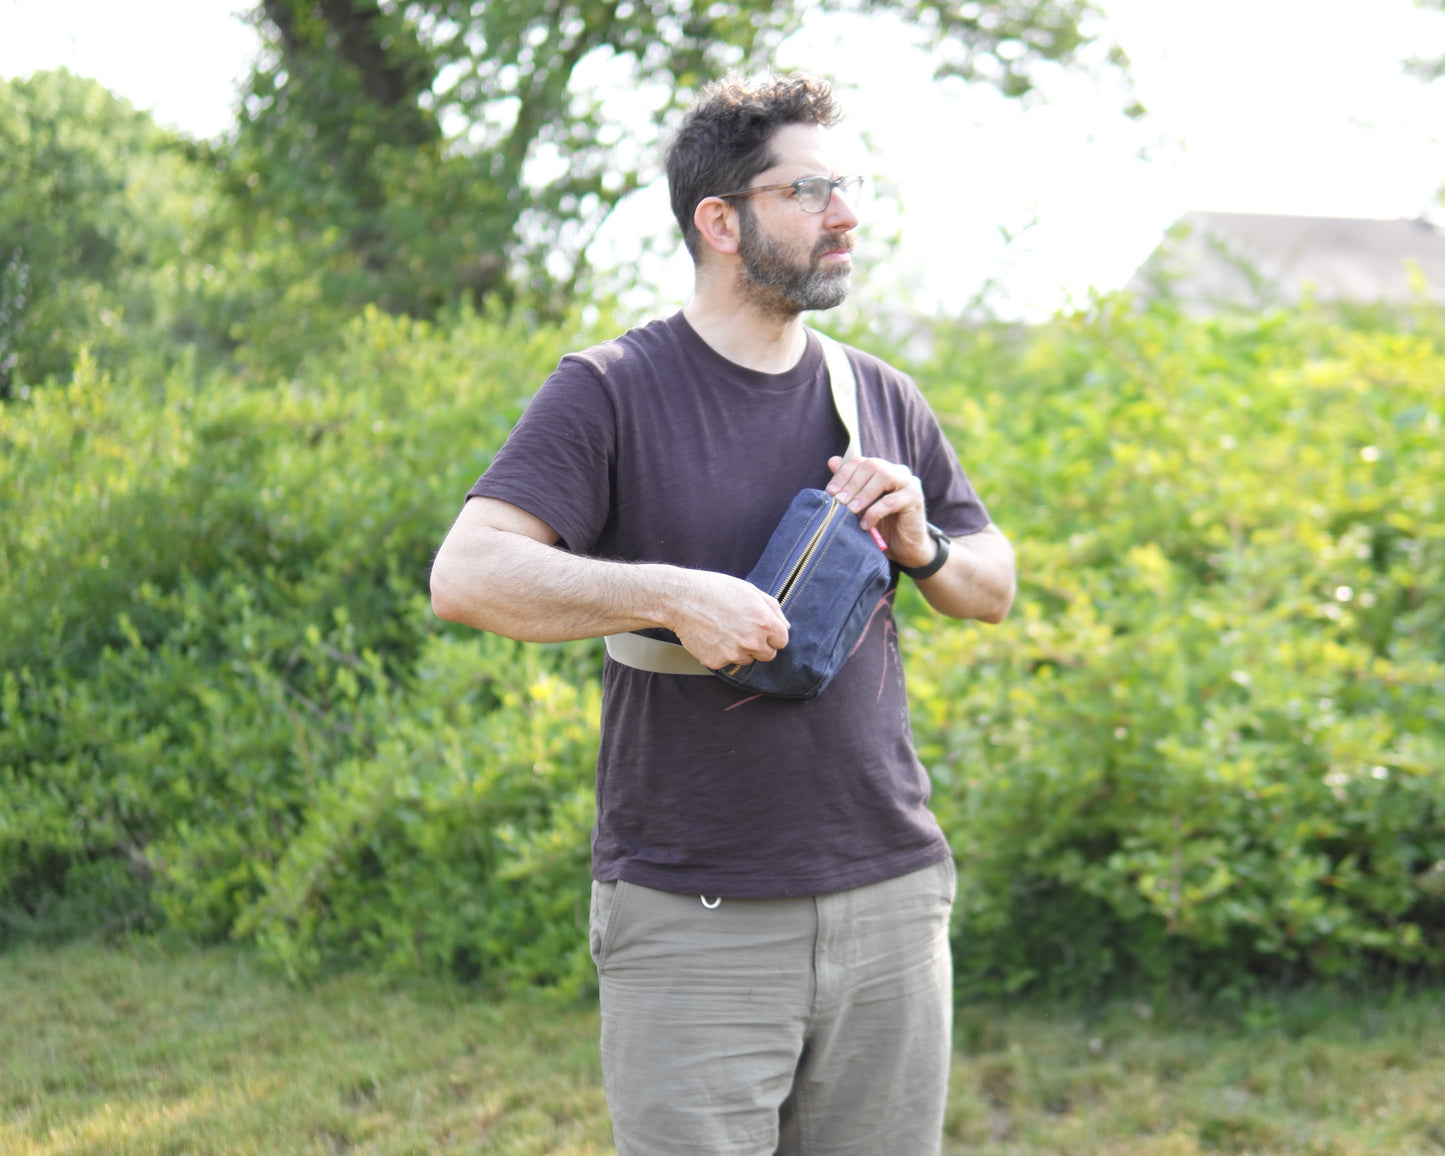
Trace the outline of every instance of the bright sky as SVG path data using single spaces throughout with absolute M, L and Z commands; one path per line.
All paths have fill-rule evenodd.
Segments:
M 1057 77 L 1044 103 L 1025 108 L 984 91 L 932 80 L 927 59 L 909 46 L 907 29 L 886 20 L 839 17 L 816 21 L 786 46 L 778 64 L 826 73 L 838 82 L 852 129 L 869 141 L 859 169 L 887 177 L 904 211 L 896 218 L 880 203 L 859 251 L 859 295 L 923 311 L 961 310 L 990 278 L 1002 286 L 994 304 L 1005 314 L 1043 315 L 1098 288 L 1120 288 L 1174 220 L 1189 209 L 1411 218 L 1439 208 L 1445 176 L 1445 81 L 1427 86 L 1405 75 L 1402 60 L 1414 56 L 1445 57 L 1445 15 L 1420 10 L 1405 0 L 1100 0 L 1110 33 L 1132 58 L 1136 95 L 1152 112 L 1142 124 L 1123 119 L 1123 93 L 1077 77 Z M 217 134 L 229 124 L 237 87 L 255 51 L 256 35 L 239 17 L 253 5 L 229 0 L 0 0 L 0 77 L 60 66 L 96 79 L 165 122 L 200 137 Z M 609 225 L 601 250 L 626 265 L 638 233 L 671 228 L 663 190 L 653 187 Z M 690 284 L 687 259 L 679 256 L 646 269 L 664 302 L 685 300 Z

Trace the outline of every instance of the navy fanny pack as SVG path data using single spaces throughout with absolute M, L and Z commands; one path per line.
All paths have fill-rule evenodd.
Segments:
M 879 540 L 861 527 L 856 516 L 822 490 L 804 489 L 793 500 L 747 580 L 777 598 L 789 622 L 789 643 L 772 661 L 733 665 L 716 671 L 704 666 L 679 644 L 634 632 L 605 636 L 606 651 L 614 661 L 640 670 L 669 675 L 713 675 L 754 693 L 804 700 L 816 697 L 836 673 L 856 645 L 891 580 L 890 566 Z M 861 451 L 856 380 L 841 345 L 819 333 L 835 407 L 850 439 L 844 457 L 856 457 Z
M 713 671 L 719 678 L 742 689 L 774 696 L 806 700 L 816 697 L 835 676 L 858 643 L 890 585 L 890 565 L 878 541 L 843 504 L 821 490 L 807 489 L 798 492 L 746 580 L 776 598 L 789 623 L 789 642 L 771 661 L 733 665 Z

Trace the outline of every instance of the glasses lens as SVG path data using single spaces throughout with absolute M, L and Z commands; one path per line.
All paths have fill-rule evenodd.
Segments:
M 850 206 L 857 207 L 864 179 L 858 176 L 835 179 L 820 176 L 808 178 L 798 182 L 796 186 L 800 206 L 805 212 L 818 213 L 827 209 L 835 188 L 849 202 Z
M 803 179 L 795 185 L 800 206 L 806 212 L 813 213 L 822 212 L 826 207 L 832 195 L 832 183 L 829 178 L 820 176 Z

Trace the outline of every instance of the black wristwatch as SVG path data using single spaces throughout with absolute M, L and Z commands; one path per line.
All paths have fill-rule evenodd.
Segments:
M 946 562 L 949 555 L 950 539 L 945 533 L 931 523 L 926 523 L 927 533 L 936 541 L 937 551 L 933 559 L 925 565 L 913 568 L 900 567 L 901 572 L 917 581 L 928 578 L 940 570 Z

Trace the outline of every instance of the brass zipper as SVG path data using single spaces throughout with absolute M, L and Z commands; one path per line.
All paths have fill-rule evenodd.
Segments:
M 796 564 L 783 583 L 777 596 L 780 606 L 785 606 L 797 581 L 813 555 L 840 505 L 835 499 L 826 513 L 823 521 L 813 535 Z
M 785 607 L 800 576 L 815 553 L 828 527 L 842 505 L 834 498 L 823 520 L 814 532 L 797 561 L 786 576 L 780 587 L 776 597 L 781 607 Z M 737 663 L 730 666 L 723 672 L 730 676 L 735 675 L 745 664 Z

